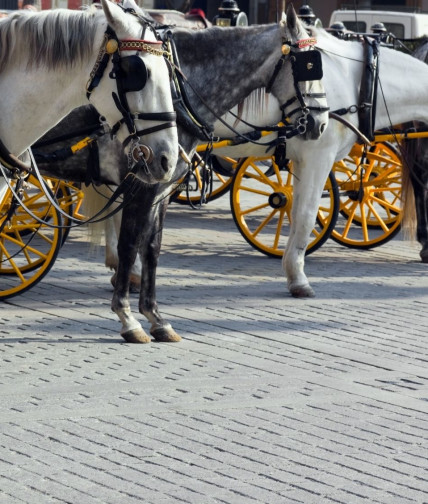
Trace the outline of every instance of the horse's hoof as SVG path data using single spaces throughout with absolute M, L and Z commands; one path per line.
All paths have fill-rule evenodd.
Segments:
M 301 286 L 290 287 L 290 292 L 293 297 L 300 298 L 315 297 L 315 293 L 313 289 L 308 285 L 299 285 Z
M 149 343 L 151 342 L 151 338 L 146 334 L 144 330 L 140 328 L 140 329 L 131 330 L 121 334 L 125 341 L 129 343 L 138 343 L 140 344 L 145 343 Z
M 163 342 L 177 342 L 181 341 L 182 338 L 171 328 L 158 328 L 150 331 L 150 333 L 156 341 Z
M 420 252 L 421 261 L 424 263 L 428 263 L 428 249 L 425 250 L 425 249 Z

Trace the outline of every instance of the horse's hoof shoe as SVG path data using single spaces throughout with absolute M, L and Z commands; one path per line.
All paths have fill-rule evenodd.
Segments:
M 290 289 L 290 291 L 291 295 L 296 298 L 304 298 L 315 297 L 315 293 L 311 287 L 309 286 L 297 286 Z
M 137 329 L 139 330 L 132 330 L 121 334 L 125 341 L 129 343 L 140 343 L 138 344 L 147 343 L 151 343 L 151 338 L 141 329 Z
M 178 342 L 182 339 L 172 328 L 168 329 L 162 328 L 157 328 L 159 329 L 154 329 L 150 331 L 150 333 L 156 341 L 163 342 Z

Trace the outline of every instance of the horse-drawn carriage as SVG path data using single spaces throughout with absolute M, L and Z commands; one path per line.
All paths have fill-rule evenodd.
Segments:
M 262 83 L 273 90 L 273 96 L 281 106 L 269 120 L 258 127 L 259 139 L 263 137 L 263 124 L 275 124 L 266 129 L 267 135 L 284 136 L 288 151 L 281 156 L 266 154 L 267 144 L 259 141 L 259 154 L 244 158 L 239 149 L 242 143 L 227 139 L 217 147 L 233 146 L 237 153 L 231 157 L 213 156 L 214 172 L 221 183 L 210 192 L 211 198 L 220 195 L 230 188 L 232 214 L 240 231 L 248 242 L 263 253 L 282 257 L 287 235 L 291 238 L 284 261 L 291 293 L 296 296 L 313 295 L 303 271 L 302 253 L 316 250 L 330 237 L 347 246 L 367 248 L 385 243 L 399 231 L 402 217 L 401 194 L 402 160 L 394 145 L 398 137 L 396 132 L 378 133 L 370 143 L 366 138 L 349 149 L 355 136 L 354 114 L 362 107 L 354 103 L 362 69 L 350 61 L 362 62 L 361 48 L 354 46 L 350 52 L 342 44 L 338 50 L 328 34 L 319 33 L 322 43 L 318 43 L 293 16 L 289 17 L 286 37 L 282 35 L 282 53 L 277 64 L 263 70 L 269 74 L 238 90 L 243 97 Z M 75 219 L 73 202 L 80 199 L 80 193 L 66 183 L 52 182 L 51 192 L 60 198 L 61 216 L 52 204 L 53 197 L 40 192 L 41 184 L 30 177 L 16 192 L 24 196 L 17 205 L 13 185 L 18 186 L 19 180 L 1 188 L 1 262 L 0 275 L 16 280 L 15 285 L 0 291 L 0 297 L 6 298 L 31 287 L 49 271 L 63 242 L 61 218 Z M 185 105 L 194 100 L 200 101 L 196 107 L 196 122 L 204 133 L 208 130 L 210 121 L 221 116 L 242 99 L 236 95 L 220 101 L 217 89 L 208 88 L 202 97 L 203 86 L 197 91 L 191 86 Z M 415 94 L 401 98 L 388 109 L 383 103 L 377 119 L 381 128 L 411 120 L 428 120 L 428 114 L 419 102 L 424 91 L 416 85 Z M 120 271 L 113 304 L 123 324 L 122 336 L 128 341 L 147 341 L 147 337 L 140 332 L 139 324 L 129 313 L 123 315 L 130 303 L 125 298 L 129 284 L 129 264 Z M 172 190 L 183 189 L 183 182 L 178 179 L 178 187 L 175 182 L 145 186 L 136 191 L 144 194 L 143 211 L 152 216 L 155 224 L 143 224 L 162 227 L 158 212 L 164 212 Z M 154 309 L 141 305 L 140 309 L 152 323 L 152 334 L 157 340 L 177 341 L 169 324 L 160 318 L 152 290 L 148 297 Z M 192 175 L 204 192 L 176 196 L 177 201 L 196 202 L 206 197 L 208 157 L 202 156 L 203 160 Z M 300 69 L 296 63 L 298 53 L 323 53 L 324 76 L 321 81 L 319 71 L 313 79 L 306 75 L 317 63 L 306 58 Z M 200 70 L 194 53 L 187 59 L 185 52 L 189 34 L 183 34 L 177 48 L 183 68 Z M 336 105 L 349 106 L 342 115 L 350 117 L 346 126 L 332 119 L 326 132 L 324 120 L 329 107 L 334 110 Z M 382 90 L 393 91 L 394 74 L 400 65 L 388 54 L 387 69 L 383 74 Z M 346 71 L 354 85 L 350 91 L 345 90 L 342 82 L 336 82 L 330 65 L 348 65 Z M 221 67 L 219 60 L 224 56 L 207 36 L 198 36 L 198 44 L 211 44 L 212 58 L 214 73 Z M 139 230 L 145 236 L 143 246 L 151 249 L 150 254 L 159 253 L 160 243 L 153 247 L 153 228 Z M 421 81 L 428 71 L 424 64 L 412 64 L 408 72 Z M 253 55 L 274 63 L 279 59 L 269 44 L 264 44 L 264 53 Z M 273 32 L 273 28 L 248 28 L 248 34 L 260 39 Z M 195 142 L 192 134 L 197 128 L 184 120 L 188 144 Z M 234 118 L 248 139 L 249 124 L 239 116 Z M 136 211 L 137 203 L 133 202 L 123 208 L 129 216 Z M 316 226 L 308 243 L 309 230 L 316 215 Z M 258 62 L 245 61 L 254 65 L 254 75 L 262 65 Z M 331 93 L 327 103 L 322 85 L 325 81 L 324 87 Z M 284 66 L 284 80 L 275 81 Z M 216 144 L 210 141 L 211 154 L 216 154 Z M 227 31 L 228 43 L 233 42 L 232 31 Z M 207 75 L 205 83 L 216 80 Z M 347 55 L 338 61 L 338 52 Z M 155 275 L 157 258 L 153 270 L 148 274 Z M 29 217 L 24 217 L 26 207 L 30 212 Z M 135 258 L 135 250 L 126 259 Z M 40 241 L 45 248 L 35 248 Z M 126 216 L 122 225 L 129 223 Z M 211 102 L 208 93 L 214 93 Z M 212 84 L 221 87 L 223 82 Z M 303 78 L 298 71 L 306 73 Z

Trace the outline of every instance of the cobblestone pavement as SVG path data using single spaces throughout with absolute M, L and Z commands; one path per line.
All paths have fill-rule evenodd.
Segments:
M 235 227 L 227 203 L 211 203 L 200 212 L 176 205 L 168 214 L 158 278 L 158 297 L 160 308 L 183 338 L 180 344 L 125 345 L 118 333 L 120 326 L 110 307 L 110 274 L 102 264 L 102 255 L 89 252 L 85 232 L 73 230 L 50 274 L 31 290 L 0 305 L 0 478 L 0 504 L 122 504 L 145 503 L 244 504 L 344 503 L 420 504 L 428 502 L 428 377 L 427 362 L 428 266 L 419 262 L 418 247 L 399 238 L 371 251 L 354 251 L 330 242 L 308 258 L 306 270 L 318 297 L 311 299 L 293 299 L 287 294 L 280 261 L 265 257 L 248 246 Z

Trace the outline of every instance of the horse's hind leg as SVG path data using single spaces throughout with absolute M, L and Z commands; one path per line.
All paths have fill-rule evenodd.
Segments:
M 423 263 L 428 263 L 428 190 L 424 189 L 422 197 L 422 201 L 420 210 L 421 214 L 419 216 L 419 212 L 417 209 L 418 231 L 418 241 L 422 244 L 422 248 L 420 252 L 420 256 Z
M 119 260 L 117 270 L 112 303 L 112 309 L 118 316 L 122 324 L 121 335 L 128 343 L 148 343 L 152 339 L 146 334 L 141 325 L 132 315 L 129 300 L 130 276 L 130 270 L 135 261 L 138 249 L 138 239 L 141 234 L 141 221 L 138 214 L 138 202 L 141 191 L 124 208 L 121 229 L 118 244 L 118 254 Z
M 163 224 L 168 204 L 167 199 L 163 199 L 158 196 L 161 200 L 160 203 L 154 204 L 146 220 L 142 235 L 142 240 L 140 246 L 140 255 L 142 263 L 142 278 L 140 294 L 139 307 L 140 312 L 145 315 L 151 324 L 150 334 L 158 341 L 167 342 L 178 342 L 182 338 L 175 332 L 170 323 L 163 319 L 159 312 L 156 300 L 156 275 L 159 256 L 161 247 Z
M 424 188 L 416 188 L 414 185 L 415 204 L 416 208 L 417 224 L 417 230 L 416 228 L 417 238 L 418 242 L 423 246 L 420 252 L 420 256 L 423 263 L 428 263 L 428 215 L 427 194 Z
M 414 155 L 415 157 L 412 161 L 412 169 L 410 177 L 412 183 L 414 196 L 417 223 L 416 232 L 417 241 L 422 245 L 420 256 L 423 263 L 428 263 L 428 156 L 426 153 L 428 149 L 428 144 L 425 139 L 418 142 L 419 148 Z

